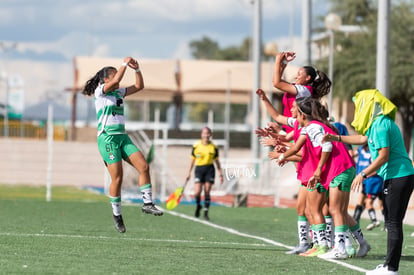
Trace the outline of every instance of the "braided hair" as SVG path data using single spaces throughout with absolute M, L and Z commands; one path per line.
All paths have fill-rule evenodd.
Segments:
M 104 78 L 107 78 L 109 74 L 110 71 L 116 71 L 116 69 L 115 67 L 107 66 L 98 71 L 95 75 L 87 81 L 83 90 L 82 93 L 86 95 L 91 96 L 93 93 L 94 95 L 95 90 L 99 84 L 103 84 L 104 82 Z
M 331 81 L 325 73 L 317 70 L 314 67 L 310 66 L 304 66 L 304 71 L 305 69 L 306 74 L 310 76 L 310 80 L 309 82 L 312 86 L 314 91 L 312 97 L 316 99 L 319 99 L 326 95 L 330 92 L 331 82 Z

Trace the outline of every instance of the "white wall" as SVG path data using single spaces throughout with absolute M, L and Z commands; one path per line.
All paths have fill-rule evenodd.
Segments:
M 104 165 L 99 153 L 96 142 L 92 143 L 66 142 L 57 141 L 53 143 L 52 182 L 53 185 L 73 185 L 77 186 L 94 185 L 103 186 L 104 174 Z M 40 140 L 17 139 L 10 138 L 6 139 L 0 139 L 0 145 L 2 156 L 0 159 L 0 183 L 46 185 L 46 179 L 48 155 L 48 145 L 46 140 Z

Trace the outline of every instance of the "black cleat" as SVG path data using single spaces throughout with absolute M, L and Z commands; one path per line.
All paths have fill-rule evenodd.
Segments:
M 195 213 L 195 217 L 198 217 L 196 218 L 200 217 L 201 206 L 197 206 L 196 209 Z
M 210 219 L 209 218 L 208 213 L 206 210 L 204 213 L 204 220 L 209 221 Z
M 126 230 L 123 220 L 122 215 L 116 216 L 117 215 L 113 215 L 113 217 L 116 229 L 121 233 L 125 233 L 126 231 Z
M 157 216 L 161 216 L 163 215 L 163 211 L 162 211 L 155 206 L 155 205 L 151 203 L 152 204 L 144 204 L 144 205 L 141 210 L 142 210 L 143 213 L 150 214 Z

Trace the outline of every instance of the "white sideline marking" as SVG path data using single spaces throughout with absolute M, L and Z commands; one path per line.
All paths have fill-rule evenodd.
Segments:
M 201 220 L 197 218 L 183 214 L 172 211 L 169 211 L 164 209 L 162 210 L 172 215 L 197 222 L 202 223 L 211 227 L 226 231 L 232 234 L 238 235 L 244 237 L 256 239 L 273 245 L 290 249 L 294 248 L 293 247 L 265 238 L 240 232 L 234 229 L 218 225 L 215 224 L 208 221 Z M 364 273 L 366 273 L 368 270 L 349 264 L 346 263 L 342 261 L 330 259 L 322 259 L 340 265 L 341 265 L 350 269 L 358 271 Z
M 215 228 L 226 231 L 232 234 L 255 239 L 277 246 L 284 247 L 288 249 L 291 249 L 292 247 L 269 239 L 244 233 L 238 231 L 234 229 L 218 225 L 215 224 L 208 221 L 201 220 L 197 218 L 193 217 L 183 214 L 172 211 L 164 210 L 166 212 L 172 215 L 176 216 L 197 222 L 202 223 Z

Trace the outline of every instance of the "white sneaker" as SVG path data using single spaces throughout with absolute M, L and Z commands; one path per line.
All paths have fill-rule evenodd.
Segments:
M 356 254 L 357 257 L 365 257 L 370 250 L 371 248 L 367 241 L 365 239 L 364 242 L 362 242 L 359 246 L 359 248 Z
M 367 230 L 371 230 L 376 227 L 379 227 L 380 226 L 380 222 L 378 221 L 377 221 L 370 223 L 366 228 Z
M 327 259 L 347 259 L 348 257 L 348 255 L 346 251 L 342 251 L 338 249 L 334 248 L 324 254 L 318 255 L 318 258 Z
M 366 275 L 397 275 L 399 274 L 398 271 L 392 271 L 388 270 L 388 267 L 382 264 L 381 264 L 377 266 L 376 269 L 366 272 Z

